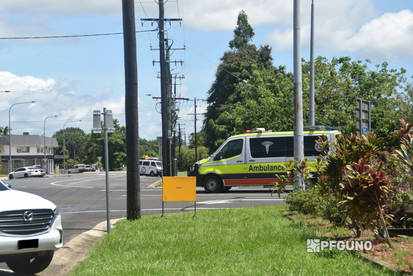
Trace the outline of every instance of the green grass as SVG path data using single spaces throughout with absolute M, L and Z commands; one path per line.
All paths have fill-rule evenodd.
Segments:
M 320 253 L 306 253 L 306 239 L 316 238 L 314 232 L 301 224 L 292 222 L 282 216 L 285 207 L 259 207 L 253 208 L 199 211 L 194 220 L 191 213 L 167 214 L 167 218 L 161 218 L 157 215 L 153 216 L 145 216 L 139 221 L 120 221 L 109 236 L 105 237 L 101 242 L 92 248 L 90 257 L 81 263 L 72 275 L 344 275 L 385 275 L 390 273 L 361 260 L 356 254 L 340 251 L 332 251 Z
M 187 176 L 187 171 L 179 171 L 177 174 L 177 176 Z

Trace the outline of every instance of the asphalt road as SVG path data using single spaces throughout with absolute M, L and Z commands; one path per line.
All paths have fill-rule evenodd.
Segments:
M 34 193 L 54 202 L 58 207 L 62 216 L 65 243 L 77 235 L 92 228 L 100 222 L 106 220 L 105 173 L 90 173 L 74 174 L 67 176 L 52 176 L 41 178 L 20 178 L 12 181 L 12 189 Z M 229 192 L 212 194 L 204 192 L 203 188 L 197 188 L 197 210 L 223 208 L 233 208 L 284 204 L 284 200 L 275 195 L 272 196 L 268 189 L 260 188 L 251 189 L 245 188 L 233 188 Z M 126 172 L 111 172 L 109 176 L 110 182 L 110 199 L 111 219 L 116 218 L 126 217 Z M 141 176 L 141 206 L 143 215 L 161 213 L 162 199 L 162 188 L 148 188 L 149 185 L 161 179 L 154 177 Z M 193 211 L 193 202 L 169 202 L 165 204 L 165 212 Z M 0 275 L 4 272 L 7 266 L 0 264 Z

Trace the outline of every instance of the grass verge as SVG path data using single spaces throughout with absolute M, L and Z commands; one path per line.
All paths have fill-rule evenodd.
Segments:
M 79 265 L 72 275 L 232 275 L 382 275 L 391 273 L 363 261 L 357 255 L 343 251 L 333 251 L 318 253 L 306 253 L 306 239 L 316 238 L 314 231 L 300 223 L 295 223 L 283 217 L 284 207 L 258 207 L 252 208 L 200 211 L 194 220 L 191 213 L 168 214 L 166 219 L 158 216 L 145 216 L 139 221 L 120 221 L 109 236 L 105 237 L 101 242 L 92 248 L 90 257 Z

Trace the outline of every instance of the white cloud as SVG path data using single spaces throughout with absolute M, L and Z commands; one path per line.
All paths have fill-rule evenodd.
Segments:
M 52 12 L 56 13 L 73 14 L 88 14 L 92 13 L 101 14 L 112 14 L 121 15 L 121 5 L 122 1 L 116 0 L 75 0 L 67 1 L 45 0 L 35 0 L 37 1 L 29 0 L 2 0 L 0 10 L 5 11 L 12 12 L 35 13 L 48 13 Z
M 413 53 L 411 50 L 411 46 L 413 43 L 413 13 L 409 10 L 403 10 L 396 13 L 388 13 L 384 14 L 378 18 L 374 19 L 362 26 L 358 32 L 347 41 L 348 48 L 353 51 L 357 51 L 365 55 L 371 55 L 377 57 L 383 57 L 387 59 L 400 59 L 408 57 L 413 58 Z
M 347 50 L 347 46 L 343 43 L 353 35 L 356 29 L 363 25 L 365 21 L 372 17 L 376 12 L 370 0 L 349 0 L 345 1 L 333 0 L 321 0 L 315 2 L 315 44 L 318 49 L 341 50 Z M 292 20 L 293 16 L 291 11 L 289 15 L 290 20 L 283 25 L 277 27 L 268 37 L 269 42 L 278 50 L 292 49 L 293 39 Z M 308 46 L 310 38 L 310 1 L 304 1 L 301 5 L 301 18 L 300 16 L 301 38 L 302 44 Z
M 47 132 L 49 135 L 62 128 L 64 123 L 68 120 L 75 120 L 79 119 L 83 122 L 75 124 L 89 132 L 92 127 L 92 112 L 97 109 L 101 110 L 105 107 L 113 111 L 114 114 L 120 114 L 124 113 L 124 97 L 112 98 L 114 97 L 103 97 L 98 93 L 91 92 L 83 94 L 76 91 L 67 83 L 57 81 L 53 79 L 44 79 L 31 76 L 17 76 L 9 72 L 0 72 L 0 90 L 9 90 L 13 92 L 5 94 L 0 94 L 0 126 L 6 126 L 8 123 L 8 108 L 15 103 L 35 100 L 36 104 L 26 104 L 13 107 L 12 112 L 12 128 L 15 133 L 20 133 L 23 131 L 29 131 L 34 134 L 42 134 L 43 130 L 43 121 L 46 116 L 55 115 L 59 117 L 47 120 Z

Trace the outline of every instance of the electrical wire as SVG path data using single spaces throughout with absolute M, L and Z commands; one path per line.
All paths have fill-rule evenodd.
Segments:
M 38 36 L 27 36 L 7 37 L 0 37 L 0 40 L 19 40 L 40 39 L 51 39 L 72 38 L 93 37 L 104 36 L 108 36 L 121 35 L 124 33 L 122 32 L 112 32 L 108 33 L 102 33 L 84 34 L 64 35 L 58 35 Z M 137 31 L 135 32 L 137 33 L 150 32 L 158 31 L 158 28 L 154 29 Z
M 148 17 L 148 16 L 145 9 L 141 0 L 138 0 L 139 3 L 146 17 Z

